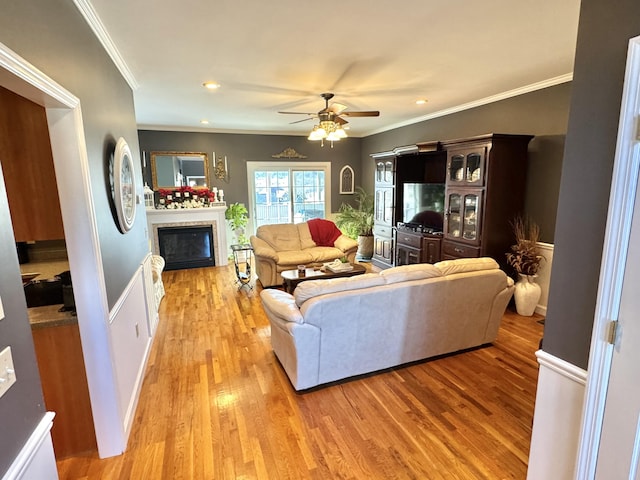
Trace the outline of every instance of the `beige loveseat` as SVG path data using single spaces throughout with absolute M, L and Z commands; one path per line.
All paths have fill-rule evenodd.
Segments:
M 256 271 L 258 278 L 264 287 L 284 284 L 280 273 L 285 270 L 296 269 L 298 265 L 304 264 L 308 267 L 315 266 L 346 256 L 352 264 L 355 260 L 355 256 L 357 249 L 357 242 L 344 235 L 340 235 L 334 242 L 333 246 L 317 246 L 312 237 L 308 224 L 306 222 L 297 224 L 286 224 L 264 225 L 257 228 L 256 236 L 251 236 L 250 241 L 254 251 Z
M 306 281 L 299 284 L 292 295 L 278 290 L 262 290 L 261 299 L 270 324 L 272 348 L 296 390 L 301 390 L 342 379 L 489 343 L 495 340 L 504 312 L 514 290 L 513 280 L 504 273 L 492 258 L 474 258 L 445 261 L 434 264 L 407 265 L 356 277 Z

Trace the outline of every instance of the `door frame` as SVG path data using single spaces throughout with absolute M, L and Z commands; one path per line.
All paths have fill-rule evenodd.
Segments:
M 82 345 L 92 347 L 82 349 L 89 391 L 98 451 L 101 458 L 118 455 L 125 450 L 127 441 L 126 431 L 122 421 L 124 417 L 119 410 L 118 392 L 112 358 L 113 353 L 109 332 L 109 312 L 101 253 L 90 176 L 80 99 L 0 42 L 0 86 L 21 96 L 45 108 L 61 209 L 70 270 L 74 279 L 74 289 L 78 323 Z
M 609 322 L 618 318 L 627 255 L 637 186 L 640 160 L 640 145 L 638 141 L 640 102 L 640 36 L 630 39 L 629 43 L 612 180 L 596 307 L 591 341 L 585 397 L 575 474 L 575 478 L 594 478 L 603 424 L 606 398 L 614 348 L 607 340 Z

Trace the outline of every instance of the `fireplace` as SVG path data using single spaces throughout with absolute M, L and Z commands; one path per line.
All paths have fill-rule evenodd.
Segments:
M 214 245 L 213 232 L 211 226 L 175 226 L 171 227 L 159 227 L 157 231 L 160 254 L 166 261 L 165 270 L 171 270 L 213 266 L 215 265 Z

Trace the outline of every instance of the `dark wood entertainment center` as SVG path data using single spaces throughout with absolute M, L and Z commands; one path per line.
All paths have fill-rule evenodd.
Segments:
M 470 138 L 446 141 L 424 142 L 370 155 L 376 163 L 375 178 L 375 215 L 373 264 L 381 268 L 416 263 L 434 263 L 441 260 L 469 257 L 489 256 L 505 266 L 505 254 L 514 240 L 511 228 L 512 219 L 523 212 L 526 181 L 528 143 L 534 137 L 530 135 L 489 134 Z M 441 231 L 410 223 L 403 222 L 403 185 L 413 183 L 444 184 L 444 206 Z

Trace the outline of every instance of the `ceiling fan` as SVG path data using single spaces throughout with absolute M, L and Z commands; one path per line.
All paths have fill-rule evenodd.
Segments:
M 333 148 L 333 141 L 337 141 L 347 136 L 343 127 L 348 121 L 343 118 L 344 116 L 359 117 L 375 117 L 380 115 L 380 111 L 346 111 L 348 106 L 334 102 L 329 106 L 329 101 L 334 97 L 334 93 L 323 93 L 320 95 L 325 101 L 325 108 L 316 113 L 306 112 L 295 112 L 283 111 L 277 112 L 283 114 L 292 114 L 307 115 L 308 118 L 291 122 L 293 124 L 303 122 L 311 119 L 318 118 L 320 122 L 315 125 L 308 138 L 310 140 L 320 140 L 322 146 L 325 139 L 330 141 Z
M 334 97 L 334 93 L 323 93 L 320 95 L 325 101 L 325 108 L 317 112 L 302 112 L 280 111 L 277 113 L 286 114 L 291 114 L 306 115 L 310 118 L 307 118 L 291 122 L 293 124 L 309 120 L 317 117 L 320 121 L 332 121 L 341 125 L 348 123 L 348 121 L 342 118 L 342 116 L 361 117 L 376 117 L 380 115 L 380 111 L 345 111 L 348 106 L 335 102 L 329 105 L 329 101 Z

